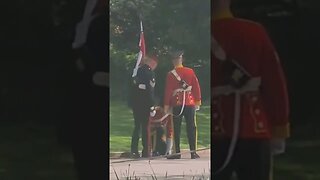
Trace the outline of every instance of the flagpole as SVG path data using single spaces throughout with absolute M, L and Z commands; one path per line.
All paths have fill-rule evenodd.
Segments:
M 142 20 L 141 19 L 141 15 L 140 18 L 140 34 L 139 47 L 140 49 L 137 60 L 135 67 L 133 71 L 132 77 L 135 77 L 137 74 L 138 69 L 143 56 L 145 55 L 145 51 L 144 47 L 145 49 L 144 41 L 143 26 Z

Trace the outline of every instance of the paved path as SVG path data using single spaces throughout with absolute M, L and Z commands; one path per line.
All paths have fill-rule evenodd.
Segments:
M 137 179 L 145 180 L 152 179 L 152 174 L 156 176 L 158 180 L 165 179 L 184 179 L 205 180 L 210 179 L 210 150 L 204 150 L 197 153 L 202 157 L 199 159 L 190 159 L 190 154 L 186 153 L 182 154 L 182 158 L 178 159 L 168 160 L 164 158 L 159 159 L 147 160 L 127 161 L 129 162 L 115 163 L 118 161 L 122 161 L 127 159 L 114 159 L 110 160 L 110 179 L 116 180 L 116 173 L 120 179 L 126 179 L 126 177 L 132 177 L 133 180 L 137 177 Z

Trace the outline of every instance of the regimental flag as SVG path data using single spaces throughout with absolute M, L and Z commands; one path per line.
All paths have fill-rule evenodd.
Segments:
M 132 77 L 135 77 L 137 75 L 137 71 L 140 65 L 141 65 L 141 61 L 144 56 L 145 56 L 146 52 L 145 41 L 144 37 L 143 26 L 142 21 L 140 21 L 140 26 L 141 30 L 140 34 L 139 47 L 140 49 L 137 60 L 135 67 L 133 71 Z

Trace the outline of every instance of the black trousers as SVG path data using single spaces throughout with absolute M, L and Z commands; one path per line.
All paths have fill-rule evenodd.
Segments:
M 105 171 L 107 167 L 106 159 L 109 157 L 106 153 L 108 139 L 107 138 L 107 116 L 108 104 L 106 98 L 108 93 L 108 89 L 91 85 L 91 87 L 83 87 L 74 92 L 76 94 L 73 105 L 74 113 L 72 119 L 72 126 L 69 130 L 71 134 L 71 141 L 74 160 L 79 180 L 89 180 L 94 179 L 99 180 L 103 180 L 107 179 L 107 174 Z
M 175 147 L 176 153 L 180 153 L 180 140 L 181 128 L 182 118 L 184 117 L 186 121 L 186 126 L 187 134 L 189 145 L 190 150 L 196 150 L 197 138 L 197 130 L 195 114 L 195 107 L 193 106 L 185 106 L 183 111 L 181 115 L 177 117 L 178 116 L 173 116 L 174 130 L 174 135 Z M 181 106 L 177 106 L 173 108 L 173 114 L 175 115 L 179 115 L 180 112 L 182 107 Z
M 213 145 L 214 153 L 212 154 L 213 158 L 213 171 L 214 169 L 213 179 L 218 180 L 230 180 L 233 172 L 236 172 L 238 180 L 269 180 L 271 175 L 271 157 L 270 144 L 269 140 L 247 139 L 249 140 L 240 139 L 237 144 L 232 157 L 228 165 L 223 170 L 216 174 L 216 171 L 223 165 L 225 160 L 227 156 L 230 143 L 230 139 L 221 139 L 219 140 L 213 140 Z
M 131 152 L 136 153 L 138 152 L 138 145 L 140 137 L 140 131 L 141 129 L 142 139 L 142 146 L 143 144 L 142 156 L 147 156 L 148 145 L 147 138 L 147 127 L 150 114 L 150 107 L 144 105 L 138 104 L 137 105 L 133 105 L 132 110 L 133 110 L 134 122 L 134 130 L 132 135 L 131 146 Z

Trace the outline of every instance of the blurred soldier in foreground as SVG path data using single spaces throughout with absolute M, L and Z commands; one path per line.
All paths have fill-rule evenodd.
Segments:
M 136 158 L 140 157 L 138 150 L 138 146 L 140 130 L 142 130 L 142 142 L 143 148 L 142 153 L 142 157 L 149 157 L 148 151 L 147 132 L 147 128 L 149 116 L 154 116 L 155 110 L 155 100 L 154 96 L 155 78 L 154 71 L 158 64 L 157 59 L 145 56 L 143 59 L 144 64 L 138 69 L 137 74 L 133 79 L 132 99 L 132 107 L 134 119 L 134 123 L 135 127 L 132 135 L 131 148 L 131 153 L 132 157 Z
M 197 134 L 196 115 L 196 111 L 200 109 L 201 101 L 201 93 L 199 83 L 197 78 L 193 70 L 189 68 L 183 66 L 183 51 L 180 51 L 172 53 L 172 62 L 174 66 L 174 69 L 168 73 L 166 81 L 165 95 L 164 100 L 164 111 L 167 113 L 172 113 L 173 121 L 173 129 L 175 149 L 176 153 L 180 153 L 180 137 L 182 118 L 184 117 L 186 121 L 187 131 L 188 140 L 191 153 L 191 159 L 199 158 L 199 156 L 196 152 L 197 146 Z M 172 140 L 169 136 L 167 139 L 167 154 L 171 155 L 171 148 L 173 144 Z M 180 159 L 182 154 L 175 154 L 177 155 L 168 156 L 168 159 Z
M 107 168 L 107 160 L 108 156 L 106 152 L 108 148 L 107 129 L 108 99 L 109 89 L 108 80 L 109 66 L 107 48 L 108 30 L 106 26 L 107 20 L 105 14 L 107 7 L 107 0 L 96 0 L 94 1 L 86 1 L 85 11 L 82 19 L 78 24 L 76 28 L 75 37 L 72 46 L 77 59 L 75 64 L 78 70 L 76 77 L 73 83 L 75 88 L 70 96 L 73 97 L 73 106 L 69 109 L 72 115 L 71 120 L 71 125 L 70 130 L 72 135 L 71 140 L 75 164 L 79 180 L 90 180 L 88 179 L 102 180 L 107 179 L 107 173 L 105 172 Z
M 232 172 L 236 172 L 239 180 L 269 180 L 272 176 L 272 154 L 284 153 L 285 143 L 285 139 L 289 137 L 288 106 L 288 99 L 286 83 L 278 55 L 272 43 L 265 30 L 261 25 L 254 22 L 233 17 L 230 11 L 230 0 L 213 0 L 213 21 L 212 25 L 213 35 L 213 43 L 212 54 L 213 60 L 212 67 L 213 105 L 212 109 L 213 121 L 213 133 L 212 137 L 214 149 L 213 158 L 213 168 L 214 172 L 213 179 L 218 180 L 227 180 L 231 178 Z

